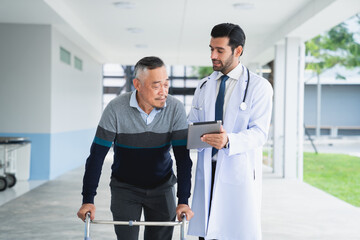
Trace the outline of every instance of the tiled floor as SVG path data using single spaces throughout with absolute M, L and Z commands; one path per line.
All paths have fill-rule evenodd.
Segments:
M 355 207 L 305 183 L 294 180 L 285 180 L 274 175 L 269 168 L 264 167 L 263 182 L 263 201 L 262 216 L 263 240 L 360 240 L 360 208 Z M 83 168 L 78 168 L 54 180 L 45 183 L 41 182 L 19 183 L 13 188 L 0 193 L 0 220 L 0 240 L 10 240 L 49 239 L 53 240 L 76 239 L 83 239 L 84 229 L 84 224 L 76 217 L 76 213 L 81 203 L 81 191 Z M 105 163 L 96 199 L 97 213 L 96 219 L 111 219 L 111 214 L 109 210 L 110 191 L 108 186 L 109 182 L 111 159 L 108 159 Z M 330 152 L 342 146 L 345 151 L 357 154 L 360 150 L 358 142 L 348 142 L 344 144 L 336 141 L 318 143 L 319 150 Z M 106 240 L 115 239 L 112 225 L 91 225 L 91 235 L 93 240 L 101 239 Z M 173 240 L 179 239 L 179 228 L 175 229 Z M 188 240 L 197 240 L 196 236 L 188 236 Z
M 37 180 L 39 181 L 17 181 L 15 185 L 11 188 L 8 188 L 2 192 L 0 192 L 0 206 L 6 203 L 7 202 L 12 200 L 28 192 L 46 182 L 47 181 L 43 181 Z

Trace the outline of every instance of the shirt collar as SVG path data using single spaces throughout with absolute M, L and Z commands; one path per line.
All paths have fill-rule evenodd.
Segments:
M 137 90 L 134 90 L 131 95 L 130 100 L 130 106 L 136 108 L 141 112 L 144 112 L 140 107 L 138 104 L 138 102 L 136 98 L 136 96 Z M 162 110 L 158 108 L 157 108 L 152 109 L 157 111 L 158 112 Z M 164 107 L 165 108 L 167 106 L 166 101 Z
M 243 67 L 241 66 L 243 66 L 239 61 L 239 64 L 232 70 L 226 75 L 230 77 L 229 78 L 236 80 L 240 79 L 241 76 L 243 71 Z M 219 71 L 217 76 L 216 79 L 217 80 L 221 78 L 224 74 L 223 73 Z
M 132 107 L 139 108 L 139 107 L 136 97 L 136 92 L 138 91 L 134 90 L 131 95 L 130 100 L 130 106 Z

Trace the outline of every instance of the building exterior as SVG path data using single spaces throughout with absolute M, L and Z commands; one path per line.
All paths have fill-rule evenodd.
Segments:
M 321 135 L 328 135 L 332 137 L 336 137 L 344 135 L 360 135 L 360 69 L 349 70 L 342 67 L 336 67 L 320 75 L 321 90 L 320 131 Z M 313 76 L 308 78 L 305 81 L 304 96 L 304 123 L 309 134 L 315 134 L 315 132 L 317 121 L 317 96 L 318 92 L 317 77 Z M 336 76 L 340 73 L 345 76 L 345 79 L 337 79 Z

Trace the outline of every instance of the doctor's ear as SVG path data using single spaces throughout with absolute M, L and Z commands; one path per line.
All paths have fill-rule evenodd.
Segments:
M 239 46 L 235 48 L 235 54 L 238 58 L 239 57 L 241 56 L 243 51 L 243 48 L 240 44 Z

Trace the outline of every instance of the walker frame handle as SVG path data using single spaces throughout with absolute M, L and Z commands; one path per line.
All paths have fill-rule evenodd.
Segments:
M 111 221 L 95 220 L 91 221 L 90 218 L 90 212 L 86 212 L 85 225 L 85 235 L 84 240 L 91 240 L 90 237 L 90 225 L 91 223 L 96 224 L 108 224 L 119 225 L 138 226 L 142 226 L 140 225 L 147 226 L 176 226 L 180 225 L 181 226 L 180 233 L 180 239 L 182 240 L 186 240 L 186 227 L 187 225 L 186 214 L 184 213 L 181 214 L 182 221 L 158 222 L 135 221 Z

